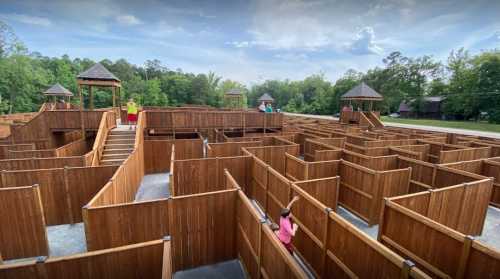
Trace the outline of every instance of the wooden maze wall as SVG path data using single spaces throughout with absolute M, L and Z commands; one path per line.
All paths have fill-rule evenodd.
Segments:
M 124 278 L 170 278 L 174 271 L 239 258 L 249 278 L 306 278 L 306 273 L 280 243 L 268 224 L 279 221 L 280 210 L 295 196 L 301 197 L 291 212 L 299 229 L 293 241 L 294 250 L 317 278 L 430 278 L 427 276 L 466 278 L 473 276 L 493 277 L 500 265 L 500 252 L 468 237 L 481 233 L 488 204 L 498 205 L 496 173 L 500 160 L 491 157 L 497 152 L 496 141 L 415 130 L 379 128 L 369 130 L 364 126 L 345 125 L 337 122 L 299 118 L 286 118 L 281 114 L 267 114 L 245 111 L 179 110 L 154 108 L 140 113 L 134 151 L 123 164 L 117 167 L 87 167 L 95 155 L 95 149 L 80 157 L 81 166 L 61 168 L 67 157 L 29 160 L 3 160 L 2 186 L 21 190 L 23 186 L 39 184 L 41 214 L 33 215 L 36 220 L 20 219 L 19 226 L 40 226 L 40 220 L 52 224 L 84 221 L 88 253 L 21 264 L 0 265 L 0 275 L 18 278 L 59 278 L 61 271 L 85 269 L 89 278 L 106 278 L 104 274 L 119 274 Z M 144 174 L 171 171 L 171 197 L 138 202 L 133 200 Z M 339 205 L 357 215 L 369 225 L 380 223 L 378 241 L 371 238 L 336 213 Z M 36 233 L 39 240 L 29 245 L 20 254 L 44 255 L 43 233 Z M 6 145 L 0 151 L 42 149 L 44 145 L 33 141 L 30 145 Z M 82 142 L 71 142 L 61 154 L 85 153 Z M 45 129 L 53 130 L 77 125 L 69 120 L 59 120 Z M 39 120 L 35 119 L 13 133 L 26 133 Z M 0 254 L 6 259 L 18 256 L 0 246 Z M 19 246 L 34 235 L 24 233 L 17 236 Z M 99 126 L 100 120 L 89 115 L 87 127 Z M 41 127 L 31 134 L 47 136 Z M 15 238 L 12 230 L 6 230 L 8 238 Z M 203 137 L 211 141 L 206 147 L 203 143 Z M 432 243 L 440 243 L 439 249 Z

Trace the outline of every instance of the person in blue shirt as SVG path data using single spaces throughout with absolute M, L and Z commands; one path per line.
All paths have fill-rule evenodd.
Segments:
M 266 109 L 266 111 L 264 112 L 268 113 L 272 113 L 273 111 L 271 104 L 267 104 Z

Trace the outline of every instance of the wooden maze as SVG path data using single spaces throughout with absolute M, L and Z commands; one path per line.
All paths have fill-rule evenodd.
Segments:
M 12 126 L 10 135 L 2 140 L 0 147 L 0 278 L 66 278 L 70 272 L 74 278 L 170 278 L 178 271 L 238 258 L 249 278 L 475 278 L 497 278 L 500 273 L 500 251 L 473 238 L 482 234 L 489 206 L 500 207 L 500 140 L 410 129 L 383 127 L 376 113 L 358 116 L 358 124 L 241 110 L 223 111 L 200 107 L 185 108 L 146 108 L 140 112 L 136 131 L 125 136 L 117 127 L 118 110 L 84 111 L 63 110 L 39 112 L 26 123 Z M 87 252 L 59 257 L 50 256 L 46 226 L 83 223 Z M 295 196 L 301 197 L 291 212 L 299 229 L 293 241 L 296 258 L 288 253 L 271 229 L 271 222 L 279 222 L 279 211 Z M 145 175 L 169 172 L 168 188 L 170 196 L 137 201 L 135 197 Z M 372 238 L 359 227 L 341 216 L 340 207 L 358 217 L 368 227 L 378 225 L 378 238 Z

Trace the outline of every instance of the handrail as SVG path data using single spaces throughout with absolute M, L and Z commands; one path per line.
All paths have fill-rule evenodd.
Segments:
M 110 129 L 116 126 L 116 124 L 113 124 L 108 123 L 108 120 L 112 120 L 114 115 L 114 112 L 107 111 L 103 113 L 100 123 L 97 135 L 96 136 L 93 147 L 91 152 L 93 152 L 92 166 L 97 166 L 100 159 L 102 155 L 104 148 L 105 141 L 107 137 L 108 133 Z M 116 119 L 115 118 L 115 123 L 116 123 Z

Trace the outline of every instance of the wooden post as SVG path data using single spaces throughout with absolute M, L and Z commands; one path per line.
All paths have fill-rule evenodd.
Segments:
M 467 266 L 468 260 L 470 255 L 470 251 L 474 240 L 473 236 L 469 235 L 465 236 L 459 263 L 457 271 L 455 278 L 460 279 L 464 278 L 465 273 Z
M 45 279 L 49 279 L 45 265 L 45 262 L 47 258 L 46 256 L 41 256 L 36 259 L 35 270 L 36 270 L 37 278 Z
M 6 170 L 2 170 L 1 173 L 1 182 L 3 187 L 9 187 L 6 184 Z
M 92 85 L 90 85 L 88 86 L 89 92 L 89 109 L 92 111 L 94 109 L 93 94 L 92 89 Z
M 114 109 L 116 106 L 116 87 L 113 86 L 112 89 L 112 105 Z
M 323 262 L 321 274 L 322 274 L 322 278 L 327 278 L 326 269 L 328 255 L 327 254 L 328 233 L 329 231 L 329 217 L 330 213 L 334 211 L 334 210 L 328 207 L 326 209 L 325 207 L 326 218 L 325 223 L 326 223 L 324 232 L 323 233 L 323 237 L 322 239 L 323 243 L 322 258 L 322 262 Z
M 75 218 L 74 218 L 72 205 L 71 198 L 71 194 L 69 188 L 68 167 L 66 166 L 65 165 L 63 174 L 64 176 L 64 184 L 66 195 L 65 193 L 66 199 L 66 203 L 69 210 L 68 214 L 69 214 L 70 223 L 73 224 L 75 223 Z
M 32 187 L 35 201 L 36 199 L 35 215 L 38 214 L 42 220 L 42 224 L 46 227 L 46 222 L 44 212 L 41 195 L 39 187 L 39 184 L 34 184 Z M 49 244 L 47 235 L 45 233 L 44 237 L 45 247 L 44 253 L 45 251 L 45 255 L 49 255 Z
M 85 138 L 85 131 L 83 115 L 84 104 L 82 90 L 80 83 L 78 86 L 78 92 L 80 100 L 80 121 L 82 133 L 82 138 Z
M 412 261 L 408 260 L 404 260 L 406 261 L 403 261 L 403 266 L 401 270 L 400 278 L 402 279 L 406 279 L 410 278 L 410 273 L 412 268 L 416 266 L 415 265 Z
M 171 237 L 166 235 L 163 239 L 163 246 L 164 244 L 163 253 L 162 276 L 162 279 L 171 279 L 172 277 L 172 263 L 171 242 Z
M 262 237 L 263 231 L 262 233 L 263 228 L 262 227 L 265 222 L 266 222 L 265 218 L 261 218 L 259 223 L 258 238 L 258 245 L 257 258 L 257 262 L 259 277 L 259 278 L 263 277 L 261 275 L 261 270 L 262 254 L 261 249 L 262 251 Z

